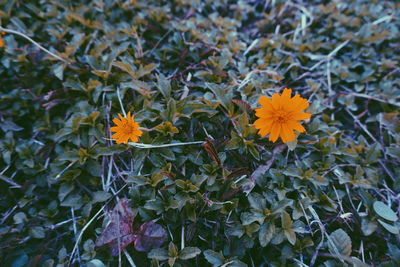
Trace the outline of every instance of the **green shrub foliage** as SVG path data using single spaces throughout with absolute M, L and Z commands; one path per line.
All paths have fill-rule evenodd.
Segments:
M 399 2 L 386 0 L 323 1 L 195 0 L 59 0 L 37 1 L 0 0 L 0 24 L 4 43 L 0 53 L 0 266 L 34 266 L 371 266 L 400 266 L 399 222 L 400 154 Z M 260 96 L 281 92 L 285 88 L 291 88 L 310 102 L 311 119 L 303 123 L 307 132 L 299 135 L 297 141 L 289 144 L 273 143 L 259 136 L 252 125 Z M 110 139 L 111 119 L 130 110 L 144 131 L 137 145 L 118 145 Z

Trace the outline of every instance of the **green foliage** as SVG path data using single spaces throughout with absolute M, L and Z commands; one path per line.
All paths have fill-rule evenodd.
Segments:
M 6 34 L 1 36 L 5 43 L 0 52 L 0 260 L 3 266 L 116 266 L 121 262 L 123 266 L 246 266 L 320 266 L 369 265 L 398 266 L 400 261 L 399 225 L 400 151 L 399 9 L 397 1 L 275 1 L 187 0 L 153 1 L 144 0 L 26 1 L 0 0 L 0 26 Z M 274 143 L 260 137 L 252 126 L 259 97 L 282 91 L 287 86 L 310 101 L 311 119 L 303 124 L 307 131 L 290 144 Z M 110 138 L 112 119 L 124 111 L 133 113 L 143 130 L 139 146 L 117 145 Z M 121 211 L 117 203 L 124 203 Z

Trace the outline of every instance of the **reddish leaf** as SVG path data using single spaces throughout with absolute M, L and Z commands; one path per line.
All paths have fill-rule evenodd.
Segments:
M 251 108 L 250 104 L 245 101 L 237 99 L 232 99 L 232 103 L 233 102 L 237 105 L 244 111 L 248 113 L 252 112 L 252 108 Z
M 127 247 L 135 238 L 133 234 L 132 223 L 133 225 L 134 215 L 130 207 L 127 199 L 124 198 L 119 200 L 119 201 L 112 211 L 110 217 L 111 221 L 103 231 L 96 241 L 96 246 L 102 246 L 107 244 L 110 247 L 111 253 L 114 256 L 118 255 L 120 251 Z
M 108 245 L 110 249 L 110 252 L 112 256 L 116 256 L 119 255 L 119 251 L 121 251 L 127 247 L 127 246 L 135 240 L 136 236 L 131 234 L 128 235 L 120 237 L 119 242 L 118 239 L 118 238 L 109 243 Z M 118 242 L 120 245 L 121 246 L 118 246 Z
M 158 224 L 157 224 L 153 221 L 149 221 L 151 222 L 145 222 L 145 223 L 141 225 L 139 232 L 137 234 L 136 239 L 134 244 L 137 251 L 150 251 L 151 249 L 158 248 L 167 240 L 167 234 L 164 228 Z
M 236 189 L 233 189 L 223 194 L 221 198 L 223 200 L 225 200 L 231 197 L 237 193 L 238 191 L 239 193 L 239 189 L 238 188 L 234 188 Z
M 221 161 L 217 152 L 214 145 L 209 138 L 206 138 L 206 143 L 203 144 L 204 149 L 209 153 L 212 158 L 218 165 L 222 167 L 221 165 Z
M 244 175 L 248 173 L 247 167 L 241 167 L 239 168 L 231 169 L 232 171 L 231 173 L 224 177 L 224 180 L 230 180 L 237 177 Z

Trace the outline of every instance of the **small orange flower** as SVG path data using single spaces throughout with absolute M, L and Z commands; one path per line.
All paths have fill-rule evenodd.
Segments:
M 269 134 L 269 141 L 275 142 L 280 137 L 284 143 L 294 141 L 296 137 L 293 131 L 294 130 L 301 132 L 305 132 L 305 128 L 297 120 L 305 120 L 310 118 L 312 114 L 301 112 L 307 108 L 308 108 L 309 104 L 306 99 L 297 94 L 291 98 L 292 90 L 285 88 L 282 94 L 276 93 L 272 96 L 272 99 L 265 96 L 260 97 L 259 102 L 263 107 L 256 109 L 256 116 L 260 118 L 254 122 L 254 127 L 260 131 L 258 133 L 262 138 Z
M 129 111 L 126 117 L 124 117 L 120 114 L 118 114 L 118 115 L 120 119 L 116 118 L 113 119 L 113 122 L 117 125 L 109 129 L 113 132 L 115 132 L 116 133 L 112 135 L 112 138 L 116 139 L 116 143 L 119 144 L 124 143 L 126 144 L 130 138 L 133 142 L 137 142 L 139 137 L 143 134 L 141 130 L 139 130 L 139 125 L 138 123 L 134 121 L 134 115 L 131 116 L 130 112 Z
M 0 48 L 3 47 L 4 47 L 4 41 L 0 36 Z

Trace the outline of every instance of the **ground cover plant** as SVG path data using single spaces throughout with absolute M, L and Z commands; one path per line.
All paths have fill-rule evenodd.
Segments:
M 0 0 L 0 266 L 265 266 L 400 266 L 399 220 L 400 162 L 400 67 L 400 2 L 384 0 L 322 1 L 240 0 L 169 0 L 149 1 L 145 0 L 39 1 Z

